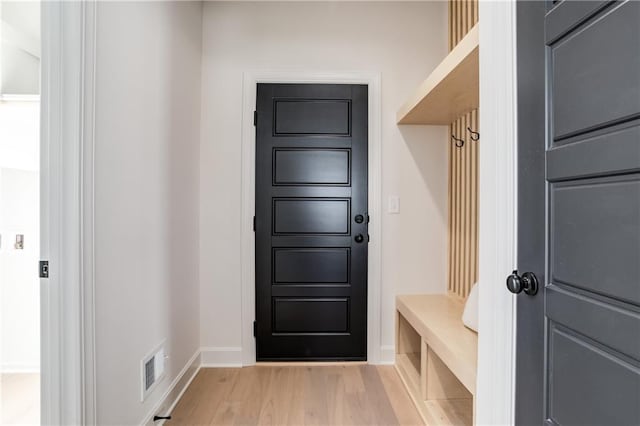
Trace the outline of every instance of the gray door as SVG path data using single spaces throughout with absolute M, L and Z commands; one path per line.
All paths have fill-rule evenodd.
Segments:
M 511 290 L 532 289 L 534 280 L 530 272 L 536 275 L 540 290 L 517 295 L 516 424 L 605 425 L 640 425 L 640 2 L 566 1 L 556 2 L 519 1 L 517 5 L 518 101 L 518 273 L 510 278 Z

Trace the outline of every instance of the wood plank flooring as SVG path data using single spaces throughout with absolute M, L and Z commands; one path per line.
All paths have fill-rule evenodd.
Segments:
M 213 368 L 202 369 L 195 378 L 172 413 L 172 420 L 166 423 L 167 426 L 192 425 L 423 425 L 421 419 L 393 366 L 352 365 L 294 366 L 271 366 L 221 369 Z

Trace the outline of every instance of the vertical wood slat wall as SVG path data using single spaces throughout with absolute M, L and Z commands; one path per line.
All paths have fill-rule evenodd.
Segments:
M 449 202 L 448 235 L 448 292 L 466 299 L 472 286 L 478 279 L 478 165 L 479 141 L 473 141 L 467 127 L 479 133 L 478 109 L 475 109 L 460 117 L 450 125 L 450 137 L 448 143 L 449 178 L 448 197 Z M 478 0 L 449 0 L 449 50 L 452 50 L 467 33 L 478 22 Z M 456 147 L 451 135 L 465 140 L 464 146 L 460 148 Z

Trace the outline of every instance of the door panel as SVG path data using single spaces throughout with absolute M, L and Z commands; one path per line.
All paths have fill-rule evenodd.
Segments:
M 574 290 L 564 290 L 556 286 L 546 288 L 546 314 L 548 318 L 556 323 L 564 324 L 568 328 L 599 342 L 615 351 L 628 354 L 631 358 L 640 359 L 640 339 L 629 339 L 628 336 L 640 336 L 640 315 L 631 307 L 616 301 L 582 295 Z M 615 327 L 620 332 L 611 334 L 611 329 Z
M 325 100 L 309 98 L 311 99 L 274 99 L 274 108 L 275 112 L 274 121 L 274 135 L 321 135 L 350 136 L 351 117 L 350 112 L 350 99 Z
M 349 248 L 300 249 L 274 249 L 273 253 L 274 261 L 274 275 L 273 284 L 291 283 L 332 283 L 349 284 Z
M 545 29 L 546 43 L 550 43 L 554 42 L 559 38 L 595 14 L 601 9 L 609 4 L 611 0 L 592 0 L 590 1 L 573 1 L 572 4 L 563 4 L 559 1 L 557 6 L 553 9 L 553 13 L 548 15 L 545 24 Z
M 563 144 L 552 143 L 552 147 L 547 151 L 547 180 L 554 182 L 570 179 L 593 177 L 615 174 L 636 172 L 640 171 L 640 146 L 638 142 L 640 138 L 640 124 L 636 120 L 629 123 L 595 132 L 586 137 L 574 138 Z
M 549 382 L 548 386 L 549 404 L 549 419 L 559 425 L 629 425 L 638 424 L 632 420 L 640 418 L 640 407 L 638 400 L 640 377 L 640 368 L 598 347 L 597 343 L 591 342 L 576 334 L 551 322 L 550 329 L 549 358 Z
M 617 425 L 640 424 L 640 242 L 640 30 L 640 2 L 587 2 L 566 0 L 561 2 L 518 1 L 518 192 L 518 270 L 535 272 L 542 286 L 536 296 L 518 295 L 516 378 L 516 424 Z
M 346 149 L 337 150 L 291 149 L 275 149 L 274 154 L 274 185 L 350 185 L 350 150 Z
M 348 234 L 350 221 L 350 199 L 315 199 L 305 198 L 290 199 L 274 198 L 273 202 L 274 208 L 274 234 Z
M 256 341 L 257 360 L 366 360 L 367 250 L 367 87 L 362 85 L 258 84 L 257 104 L 256 179 Z
M 561 40 L 550 45 L 550 58 L 549 62 L 552 78 L 550 85 L 553 95 L 553 133 L 556 140 L 566 136 L 636 116 L 640 110 L 640 89 L 635 83 L 640 72 L 640 2 L 632 1 L 606 11 L 572 32 Z
M 293 298 L 274 298 L 274 324 L 273 333 L 349 333 L 349 298 L 339 298 L 329 299 L 316 297 L 307 299 Z
M 628 285 L 640 277 L 640 263 L 637 258 L 640 251 L 640 239 L 637 234 L 640 227 L 640 175 L 632 175 L 621 178 L 605 178 L 594 180 L 582 180 L 566 183 L 550 185 L 550 276 L 553 283 L 570 285 L 604 295 L 640 305 L 640 287 Z

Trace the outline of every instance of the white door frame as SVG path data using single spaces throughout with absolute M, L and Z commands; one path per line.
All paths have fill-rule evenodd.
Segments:
M 41 117 L 41 259 L 49 261 L 50 278 L 41 280 L 41 423 L 46 425 L 95 424 L 95 392 L 93 338 L 93 120 L 95 41 L 95 2 L 89 0 L 81 2 L 42 2 Z
M 517 265 L 517 139 L 516 32 L 515 3 L 511 1 L 486 1 L 482 0 L 479 7 L 480 39 L 480 126 L 482 134 L 479 163 L 479 223 L 480 236 L 479 249 L 479 298 L 480 302 L 479 319 L 478 375 L 476 405 L 476 421 L 478 425 L 506 425 L 514 423 L 515 384 L 515 328 L 516 308 L 514 296 L 506 290 L 505 279 Z
M 381 266 L 381 223 L 382 217 L 381 198 L 381 80 L 379 72 L 352 72 L 254 71 L 243 74 L 242 149 L 241 267 L 242 307 L 242 365 L 253 365 L 256 361 L 256 348 L 253 333 L 253 322 L 255 318 L 255 235 L 252 227 L 255 210 L 255 129 L 253 125 L 253 112 L 256 106 L 256 91 L 258 83 L 283 83 L 364 84 L 368 85 L 368 118 L 369 122 L 368 165 L 368 213 L 371 218 L 369 229 L 371 239 L 368 249 L 367 359 L 369 363 L 376 364 L 386 360 L 381 360 Z

